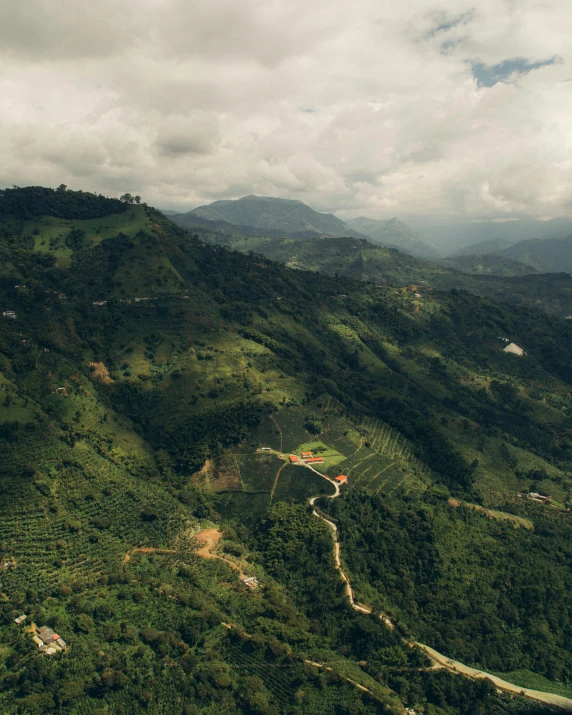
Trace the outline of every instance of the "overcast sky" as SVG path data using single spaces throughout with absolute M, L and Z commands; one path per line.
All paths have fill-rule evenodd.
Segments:
M 0 5 L 0 185 L 59 184 L 115 195 L 128 191 L 159 207 L 186 209 L 221 198 L 236 198 L 249 193 L 301 199 L 321 211 L 337 211 L 340 218 L 364 214 L 379 218 L 419 215 L 483 218 L 572 216 L 572 72 L 570 50 L 571 0 L 311 0 L 89 0 L 4 0 Z

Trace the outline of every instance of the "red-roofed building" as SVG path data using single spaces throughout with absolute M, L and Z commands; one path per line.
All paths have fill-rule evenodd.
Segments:
M 345 475 L 339 475 L 335 477 L 335 481 L 340 482 L 338 483 L 343 484 L 347 483 L 348 479 L 349 478 Z
M 322 457 L 310 457 L 312 458 L 308 458 L 305 460 L 306 464 L 315 463 L 322 463 L 324 462 L 324 458 Z
M 295 455 L 289 455 L 289 459 L 290 463 L 294 464 L 298 463 L 298 457 Z
M 305 451 L 300 453 L 303 458 L 306 457 L 311 457 L 313 456 L 313 452 L 309 451 Z

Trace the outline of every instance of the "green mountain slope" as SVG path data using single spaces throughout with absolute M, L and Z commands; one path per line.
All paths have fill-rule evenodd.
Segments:
M 422 241 L 410 227 L 396 218 L 385 221 L 381 221 L 363 217 L 359 217 L 346 222 L 356 231 L 367 236 L 375 242 L 386 246 L 396 248 L 403 252 L 422 258 L 431 259 L 439 258 L 441 254 L 432 246 Z
M 250 195 L 237 200 L 227 200 L 217 201 L 205 206 L 195 209 L 192 213 L 203 218 L 262 229 L 274 229 L 287 233 L 307 231 L 336 236 L 357 235 L 356 232 L 332 214 L 323 214 L 315 211 L 300 201 Z
M 252 236 L 253 230 L 241 226 L 243 233 L 214 230 L 209 222 L 208 226 L 195 225 L 191 232 L 207 243 L 224 246 L 247 254 L 253 252 L 293 268 L 316 271 L 332 276 L 346 276 L 382 285 L 389 283 L 403 286 L 414 285 L 444 290 L 465 290 L 499 302 L 540 310 L 563 317 L 572 316 L 572 281 L 567 273 L 535 275 L 535 269 L 494 254 L 490 257 L 467 257 L 428 262 L 393 249 L 376 245 L 362 239 L 342 238 L 308 238 L 302 241 L 293 237 Z
M 228 237 L 235 239 L 258 238 L 262 237 L 280 239 L 287 237 L 299 240 L 316 237 L 316 231 L 310 230 L 288 232 L 277 228 L 257 228 L 253 226 L 234 224 L 225 221 L 205 218 L 193 212 L 182 214 L 169 215 L 169 219 L 178 226 L 193 232 L 199 231 L 201 237 L 212 235 L 213 237 L 220 236 L 226 237 L 225 245 L 232 245 L 232 241 L 228 241 Z
M 451 257 L 454 258 L 473 255 L 485 255 L 498 252 L 513 245 L 516 241 L 502 238 L 498 238 L 494 239 L 490 239 L 467 245 L 456 251 Z
M 540 272 L 537 269 L 529 265 L 512 260 L 496 253 L 490 253 L 488 254 L 473 254 L 461 255 L 440 260 L 438 264 L 466 273 L 481 275 L 488 275 L 512 277 L 532 274 Z
M 561 271 L 572 272 L 572 235 L 564 238 L 534 239 L 520 242 L 502 250 L 502 256 L 531 266 L 539 271 L 552 272 Z
M 572 325 L 555 317 L 498 305 L 466 293 L 372 284 L 291 269 L 265 259 L 202 243 L 149 207 L 109 203 L 66 192 L 64 218 L 59 195 L 22 189 L 0 193 L 10 210 L 1 215 L 0 424 L 1 552 L 1 700 L 3 712 L 155 712 L 404 713 L 406 705 L 428 713 L 525 713 L 527 704 L 498 696 L 493 687 L 427 669 L 424 656 L 404 643 L 401 633 L 424 634 L 421 599 L 397 600 L 395 588 L 407 594 L 414 577 L 383 593 L 367 556 L 374 548 L 364 535 L 362 563 L 348 550 L 348 563 L 363 595 L 389 604 L 404 621 L 396 631 L 350 608 L 334 564 L 330 530 L 307 510 L 306 501 L 331 486 L 317 474 L 279 458 L 306 448 L 324 456 L 324 473 L 349 473 L 347 524 L 360 519 L 360 502 L 374 495 L 424 511 L 450 497 L 532 519 L 546 549 L 560 546 L 571 495 L 569 439 Z M 547 677 L 569 680 L 569 642 L 559 636 L 541 639 L 535 660 L 500 662 L 499 671 L 527 666 Z M 27 624 L 50 625 L 70 645 L 66 652 L 44 657 L 32 641 L 33 633 L 12 622 L 21 613 L 28 614 Z M 516 495 L 521 490 L 551 493 L 555 506 L 544 507 L 556 525 L 552 530 Z M 469 508 L 465 520 L 486 540 L 513 526 Z M 548 634 L 568 607 L 566 592 L 559 600 L 533 595 L 546 612 Z M 533 550 L 511 539 L 510 552 L 527 573 L 534 569 Z M 468 580 L 480 573 L 468 549 L 459 549 L 457 566 Z M 522 344 L 527 358 L 505 354 L 501 337 Z M 223 540 L 204 553 L 205 531 L 222 528 Z M 476 591 L 472 605 L 482 624 L 489 604 Z M 262 587 L 251 591 L 239 581 L 239 573 L 256 576 Z M 488 662 L 485 646 L 475 643 L 474 662 Z M 455 526 L 470 543 L 473 533 L 461 519 Z M 560 561 L 564 584 L 570 569 L 565 554 Z M 445 604 L 433 617 L 449 622 Z M 454 652 L 454 631 L 442 643 Z M 512 628 L 508 611 L 500 622 Z

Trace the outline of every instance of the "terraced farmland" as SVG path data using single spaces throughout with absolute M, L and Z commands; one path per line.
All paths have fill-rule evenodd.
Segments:
M 432 480 L 429 472 L 423 463 L 415 457 L 411 443 L 390 426 L 372 417 L 363 417 L 347 413 L 341 405 L 331 398 L 321 398 L 307 405 L 287 409 L 263 421 L 256 437 L 258 444 L 254 442 L 248 448 L 265 445 L 279 451 L 298 454 L 302 451 L 313 451 L 316 456 L 324 456 L 324 463 L 312 465 L 318 470 L 332 477 L 342 473 L 349 476 L 348 489 L 362 488 L 374 493 L 391 493 L 397 490 L 410 491 L 423 491 Z M 321 426 L 320 434 L 313 434 L 305 427 L 312 416 Z M 265 478 L 260 471 L 253 479 L 259 483 Z
M 414 455 L 410 443 L 395 430 L 384 423 L 373 418 L 364 418 L 355 426 L 361 435 L 359 447 L 350 457 L 335 467 L 349 477 L 348 488 L 352 489 L 359 488 L 375 493 L 391 493 L 397 490 L 410 491 L 423 491 L 430 480 L 429 472 Z M 329 474 L 333 477 L 333 471 L 329 469 Z
M 156 485 L 134 477 L 84 444 L 78 442 L 74 448 L 48 440 L 45 444 L 43 470 L 24 480 L 4 473 L 2 480 L 3 499 L 0 503 L 0 541 L 3 558 L 15 560 L 15 569 L 10 566 L 0 571 L 0 589 L 11 596 L 27 590 L 32 579 L 37 593 L 48 594 L 61 585 L 93 583 L 99 574 L 120 568 L 126 549 L 136 546 L 166 547 L 180 534 L 196 523 L 189 511 L 177 500 Z M 14 466 L 19 464 L 18 456 L 7 454 L 7 463 Z M 30 453 L 41 448 L 37 443 L 30 442 Z

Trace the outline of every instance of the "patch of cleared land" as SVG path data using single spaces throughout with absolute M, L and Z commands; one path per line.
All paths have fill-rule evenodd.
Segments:
M 525 528 L 529 530 L 533 530 L 534 526 L 533 522 L 527 518 L 496 510 L 491 510 L 475 504 L 463 502 L 456 499 L 450 498 L 447 503 L 456 508 L 462 506 L 482 513 L 487 517 L 501 521 L 510 521 L 514 524 L 515 528 Z

